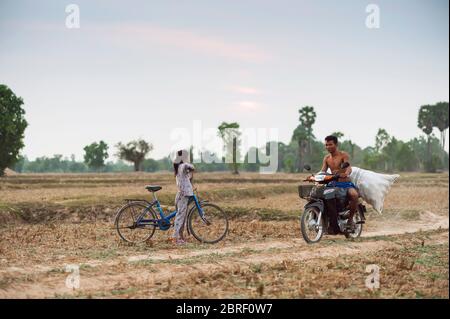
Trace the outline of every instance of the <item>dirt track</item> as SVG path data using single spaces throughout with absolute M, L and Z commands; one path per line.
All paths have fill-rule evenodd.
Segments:
M 386 200 L 384 215 L 379 215 L 369 208 L 362 238 L 347 241 L 343 236 L 325 236 L 319 244 L 307 245 L 300 236 L 299 217 L 305 201 L 298 197 L 297 186 L 302 177 L 297 174 L 278 174 L 271 176 L 244 173 L 239 177 L 215 173 L 201 174 L 197 178 L 202 198 L 215 202 L 226 211 L 230 219 L 230 229 L 225 240 L 215 245 L 200 244 L 193 237 L 184 247 L 177 247 L 166 241 L 171 233 L 158 231 L 150 241 L 137 245 L 127 245 L 120 241 L 113 227 L 112 219 L 125 198 L 149 198 L 142 186 L 149 183 L 159 183 L 165 187 L 158 195 L 162 203 L 172 208 L 174 193 L 173 176 L 169 174 L 137 174 L 23 175 L 2 179 L 0 186 L 0 298 L 249 298 L 448 298 L 448 174 L 404 174 L 391 190 Z M 366 266 L 372 264 L 380 265 L 381 289 L 370 292 L 365 285 Z M 66 287 L 67 265 L 79 266 L 80 280 L 79 290 Z
M 66 287 L 65 280 L 69 273 L 65 273 L 64 264 L 76 264 L 76 260 L 63 258 L 59 263 L 61 267 L 55 269 L 55 263 L 20 267 L 15 266 L 3 268 L 0 272 L 3 278 L 21 278 L 0 290 L 0 298 L 33 298 L 64 297 L 114 296 L 116 291 L 144 291 L 143 295 L 138 294 L 134 297 L 150 297 L 157 298 L 161 296 L 158 288 L 163 285 L 170 286 L 172 282 L 180 282 L 211 273 L 217 273 L 224 269 L 241 272 L 262 265 L 276 265 L 282 263 L 300 263 L 306 260 L 331 258 L 337 260 L 345 256 L 366 254 L 400 248 L 412 238 L 408 237 L 396 236 L 407 233 L 414 233 L 417 240 L 426 240 L 427 245 L 448 244 L 448 218 L 430 213 L 423 213 L 418 221 L 406 223 L 404 221 L 387 225 L 380 224 L 363 234 L 364 238 L 354 241 L 349 241 L 339 236 L 328 236 L 318 245 L 308 245 L 298 236 L 281 240 L 269 238 L 261 242 L 231 243 L 226 242 L 218 246 L 203 245 L 197 249 L 182 248 L 156 251 L 149 254 L 132 254 L 109 259 L 96 259 L 86 260 L 80 263 L 80 288 L 73 290 Z M 173 297 L 187 296 L 181 292 Z M 423 233 L 423 231 L 439 230 L 441 231 Z M 173 287 L 167 289 L 177 289 Z

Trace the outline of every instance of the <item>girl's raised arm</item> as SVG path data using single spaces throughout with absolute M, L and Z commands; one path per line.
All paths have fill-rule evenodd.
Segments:
M 189 170 L 194 171 L 195 169 L 195 168 L 192 164 L 188 163 L 183 163 L 185 164 L 184 167 L 185 172 L 187 172 Z

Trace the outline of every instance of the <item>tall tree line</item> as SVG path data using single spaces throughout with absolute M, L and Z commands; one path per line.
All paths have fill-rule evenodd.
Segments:
M 94 142 L 84 147 L 84 162 L 76 162 L 74 155 L 69 159 L 57 154 L 52 157 L 40 157 L 32 161 L 19 153 L 23 146 L 24 132 L 28 124 L 25 118 L 22 98 L 18 97 L 5 85 L 0 85 L 0 176 L 2 176 L 5 168 L 10 167 L 19 172 L 105 172 L 128 171 L 150 171 L 171 170 L 171 162 L 169 156 L 156 160 L 148 156 L 153 149 L 152 143 L 142 139 L 115 144 L 117 161 L 106 161 L 109 157 L 109 147 L 104 141 Z M 434 172 L 440 170 L 448 170 L 448 154 L 445 150 L 445 140 L 449 125 L 449 102 L 440 102 L 421 106 L 418 113 L 417 125 L 425 135 L 414 138 L 408 141 L 401 141 L 381 127 L 375 137 L 373 146 L 362 148 L 346 138 L 344 132 L 329 132 L 340 139 L 340 148 L 350 153 L 353 165 L 380 171 L 421 171 Z M 301 172 L 305 163 L 320 168 L 325 151 L 323 141 L 314 136 L 313 129 L 317 116 L 313 106 L 304 106 L 298 110 L 299 123 L 293 131 L 291 140 L 286 144 L 279 141 L 270 141 L 260 150 L 267 154 L 273 144 L 278 148 L 278 172 Z M 217 133 L 227 147 L 222 163 L 218 160 L 211 164 L 197 163 L 198 170 L 209 171 L 223 171 L 230 169 L 232 173 L 238 174 L 239 170 L 250 171 L 258 171 L 260 166 L 264 166 L 256 157 L 256 163 L 250 161 L 250 153 L 258 149 L 254 147 L 241 156 L 241 136 L 239 123 L 235 122 L 230 123 L 222 122 L 217 129 Z M 436 128 L 439 132 L 439 139 L 433 134 Z M 210 157 L 215 155 L 211 152 L 203 149 Z M 190 152 L 193 158 L 195 150 L 191 147 Z

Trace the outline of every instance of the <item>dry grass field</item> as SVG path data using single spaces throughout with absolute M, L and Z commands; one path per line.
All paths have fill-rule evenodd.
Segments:
M 157 194 L 165 208 L 172 209 L 176 190 L 173 176 L 169 173 L 129 173 L 123 174 L 31 174 L 10 176 L 0 179 L 0 298 L 449 298 L 448 256 L 449 180 L 448 174 L 402 174 L 387 196 L 384 213 L 380 215 L 369 208 L 362 238 L 350 241 L 341 236 L 325 236 L 319 244 L 307 245 L 300 235 L 299 217 L 306 202 L 298 197 L 297 186 L 305 175 L 297 174 L 283 174 L 265 175 L 246 173 L 236 176 L 226 173 L 200 173 L 194 176 L 200 198 L 210 200 L 222 207 L 230 218 L 230 228 L 226 239 L 216 245 L 200 244 L 191 236 L 187 245 L 178 248 L 167 241 L 171 232 L 156 231 L 154 237 L 146 243 L 131 245 L 120 241 L 113 226 L 113 217 L 126 198 L 150 198 L 150 194 L 143 187 L 148 184 L 158 184 L 164 187 Z M 380 289 L 371 290 L 365 287 L 366 265 L 375 264 L 380 267 Z M 80 287 L 74 290 L 66 286 L 66 265 L 79 265 Z

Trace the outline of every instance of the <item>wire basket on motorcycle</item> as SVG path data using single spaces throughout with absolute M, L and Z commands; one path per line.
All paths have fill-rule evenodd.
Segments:
M 299 197 L 304 199 L 308 199 L 310 196 L 312 190 L 314 186 L 315 185 L 308 184 L 310 185 L 299 185 L 298 188 Z

